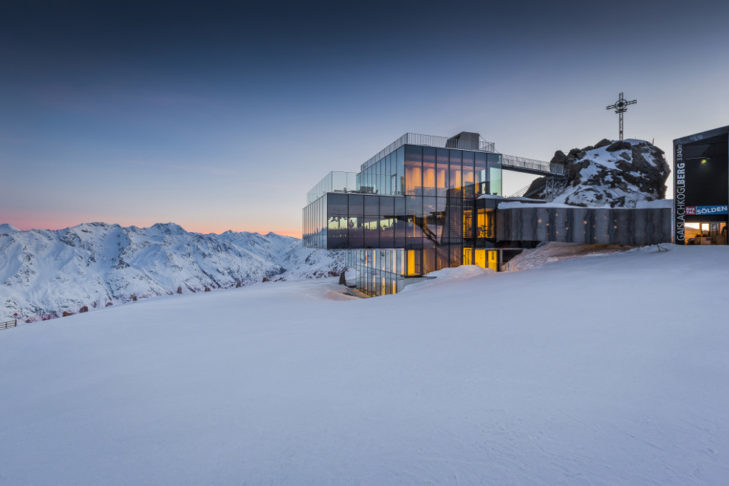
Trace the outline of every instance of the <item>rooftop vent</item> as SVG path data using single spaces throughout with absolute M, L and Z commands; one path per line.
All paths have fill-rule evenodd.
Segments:
M 450 138 L 449 137 L 446 143 L 446 148 L 452 148 L 468 150 L 480 150 L 480 134 L 473 132 L 462 132 Z

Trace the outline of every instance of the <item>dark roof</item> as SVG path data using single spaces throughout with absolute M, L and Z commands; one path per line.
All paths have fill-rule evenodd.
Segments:
M 729 125 L 722 127 L 713 129 L 706 131 L 683 137 L 674 140 L 674 144 L 682 144 L 705 139 L 720 135 L 729 133 Z

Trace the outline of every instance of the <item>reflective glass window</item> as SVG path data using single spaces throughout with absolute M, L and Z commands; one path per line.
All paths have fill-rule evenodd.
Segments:
M 477 196 L 483 194 L 487 194 L 487 169 L 486 154 L 481 152 L 475 154 L 475 192 Z
M 421 275 L 422 263 L 422 250 L 416 249 L 409 249 L 405 255 L 406 259 L 406 270 L 405 274 L 408 276 L 416 276 Z
M 392 248 L 394 245 L 395 225 L 394 204 L 394 198 L 390 197 L 380 197 L 380 248 Z
M 371 248 L 375 248 L 379 246 L 379 230 L 378 226 L 379 220 L 379 197 L 375 196 L 366 196 L 364 199 L 364 223 L 365 243 L 365 247 Z
M 405 159 L 404 163 L 405 173 L 405 191 L 407 195 L 422 195 L 422 154 L 421 147 L 407 145 L 405 148 Z
M 460 246 L 451 245 L 449 246 L 450 254 L 450 258 L 449 265 L 452 267 L 458 266 L 462 264 L 462 250 Z
M 435 148 L 431 147 L 423 147 L 422 159 L 423 157 L 422 173 L 423 195 L 428 196 L 435 196 L 436 175 L 435 168 L 436 170 Z
M 461 171 L 461 151 L 457 150 L 450 150 L 449 153 L 450 158 L 449 165 L 449 173 L 448 188 L 460 190 L 462 186 Z
M 496 195 L 502 195 L 502 179 L 501 158 L 501 154 L 489 154 L 488 158 L 489 176 L 488 174 L 489 182 L 489 194 Z
M 348 223 L 349 237 L 348 239 L 350 248 L 362 248 L 364 245 L 364 229 L 363 225 L 364 209 L 364 196 L 360 195 L 355 195 L 349 194 L 349 219 Z
M 473 238 L 473 209 L 469 207 L 468 209 L 464 207 L 463 212 L 463 230 L 462 234 L 464 239 L 468 239 Z
M 437 270 L 437 265 L 436 252 L 435 248 L 425 248 L 422 250 L 423 256 L 423 264 L 422 273 L 426 274 Z
M 436 267 L 438 270 L 449 267 L 449 246 L 440 246 L 436 248 L 436 256 L 437 258 Z
M 436 195 L 440 197 L 445 197 L 448 186 L 449 164 L 448 153 L 448 149 L 437 148 L 436 167 Z
M 463 247 L 462 256 L 462 264 L 465 265 L 472 265 L 473 263 L 473 248 L 471 247 Z
M 396 187 L 396 194 L 404 194 L 404 147 L 400 147 L 395 153 L 396 174 L 397 178 Z
M 463 151 L 463 183 L 464 197 L 467 198 L 473 197 L 474 193 L 475 176 L 474 173 L 474 152 Z
M 394 200 L 394 211 L 396 216 L 395 227 L 395 247 L 404 247 L 405 245 L 407 234 L 407 218 L 405 208 L 405 198 L 401 197 L 396 197 Z
M 439 243 L 442 230 L 437 217 L 436 206 L 436 197 L 423 197 L 423 208 L 424 220 L 423 231 L 424 239 L 423 246 L 433 246 Z
M 422 228 L 424 223 L 422 201 L 422 197 L 412 196 L 406 196 L 407 230 L 408 246 L 422 247 L 422 242 L 421 240 L 423 235 Z

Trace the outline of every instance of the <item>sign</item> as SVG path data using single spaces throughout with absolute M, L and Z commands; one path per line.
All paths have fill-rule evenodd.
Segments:
M 674 194 L 675 244 L 685 244 L 685 215 L 687 214 L 685 204 L 686 193 L 685 174 L 685 163 L 683 159 L 683 145 L 678 144 L 675 149 L 675 176 L 674 180 L 675 188 Z
M 712 205 L 710 206 L 685 206 L 685 215 L 694 215 L 698 216 L 705 215 L 723 215 L 728 214 L 728 205 Z

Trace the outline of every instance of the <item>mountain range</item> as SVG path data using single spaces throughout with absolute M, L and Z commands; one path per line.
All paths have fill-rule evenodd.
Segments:
M 299 280 L 338 275 L 344 269 L 343 253 L 303 248 L 301 240 L 272 233 L 264 234 L 230 231 L 220 234 L 204 234 L 189 232 L 174 223 L 156 224 L 147 228 L 101 223 L 86 223 L 60 230 L 36 230 L 22 231 L 8 224 L 0 225 L 0 320 L 16 318 L 29 321 L 53 318 L 154 296 L 206 291 L 215 289 L 237 287 L 273 280 Z

